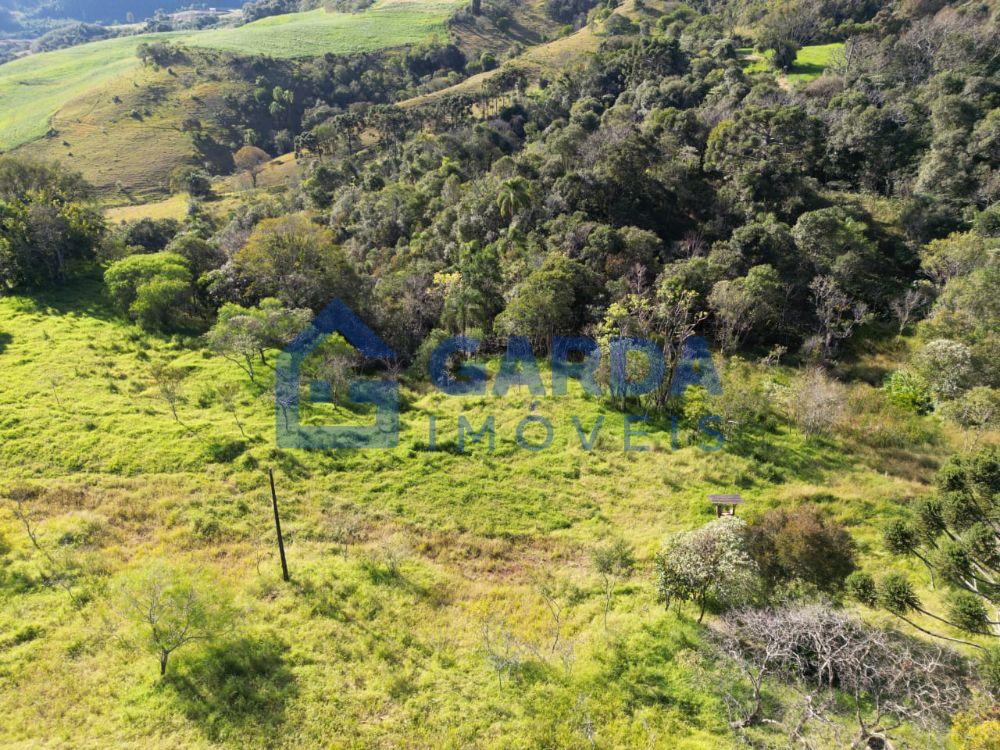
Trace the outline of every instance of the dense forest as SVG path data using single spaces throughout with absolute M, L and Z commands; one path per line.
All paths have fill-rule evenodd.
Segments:
M 0 597 L 17 613 L 0 617 L 0 675 L 38 699 L 33 658 L 51 675 L 63 659 L 94 688 L 117 677 L 125 710 L 88 702 L 94 725 L 77 731 L 61 717 L 56 740 L 220 746 L 930 748 L 996 750 L 1000 729 L 1000 78 L 1000 22 L 994 2 L 803 0 L 591 3 L 557 0 L 532 5 L 547 44 L 596 38 L 593 52 L 541 66 L 517 40 L 502 54 L 469 45 L 469 28 L 519 34 L 526 8 L 509 0 L 478 0 L 451 19 L 452 37 L 373 53 L 280 60 L 154 41 L 137 48 L 143 72 L 230 84 L 213 102 L 213 121 L 184 120 L 198 155 L 174 169 L 169 189 L 183 200 L 183 215 L 110 221 L 95 189 L 70 167 L 14 153 L 0 156 L 0 366 L 11 364 L 0 458 L 15 480 L 0 488 Z M 291 408 L 307 420 L 372 418 L 351 396 L 361 378 L 399 382 L 403 441 L 383 454 L 289 449 L 274 442 Z M 344 302 L 396 355 L 370 362 L 333 335 L 301 364 L 316 404 L 277 385 L 278 357 L 334 299 Z M 580 369 L 563 336 L 591 340 L 594 381 L 555 406 L 557 364 Z M 270 551 L 287 495 L 290 574 L 281 546 L 282 580 Z M 28 743 L 54 739 L 13 718 L 0 737 Z M 469 388 L 459 400 L 441 393 L 434 362 Z M 706 494 L 742 492 L 738 513 L 714 509 Z M 248 18 L 301 10 L 270 0 L 248 5 Z M 475 372 L 524 386 L 476 390 Z M 636 338 L 656 344 L 636 358 L 615 354 Z M 626 388 L 659 367 L 664 376 L 641 393 Z M 58 399 L 68 382 L 81 399 L 81 414 Z M 37 711 L 11 695 L 0 703 L 27 717 Z M 801 54 L 818 48 L 829 56 L 813 72 Z M 155 675 L 121 654 L 148 651 Z M 298 170 L 276 183 L 271 175 L 283 159 Z M 531 425 L 549 430 L 538 445 L 522 438 Z M 60 362 L 77 348 L 95 362 Z M 21 620 L 48 607 L 37 628 Z

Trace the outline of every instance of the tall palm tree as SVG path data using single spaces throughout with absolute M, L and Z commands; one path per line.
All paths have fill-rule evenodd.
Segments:
M 530 205 L 533 195 L 533 190 L 530 181 L 523 177 L 517 176 L 503 182 L 497 196 L 496 202 L 502 218 L 506 219 L 509 226 L 513 226 L 514 218 Z

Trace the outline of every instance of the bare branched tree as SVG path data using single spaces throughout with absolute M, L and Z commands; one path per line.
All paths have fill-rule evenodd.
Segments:
M 968 671 L 964 659 L 944 647 L 910 640 L 892 631 L 869 627 L 854 617 L 824 605 L 810 605 L 777 610 L 738 610 L 723 617 L 713 637 L 720 650 L 736 663 L 751 685 L 749 703 L 732 691 L 726 701 L 740 704 L 737 727 L 745 727 L 765 720 L 760 692 L 765 679 L 774 678 L 795 685 L 804 696 L 804 707 L 792 725 L 783 725 L 789 736 L 808 748 L 809 724 L 833 718 L 837 697 L 848 697 L 857 729 L 849 747 L 892 749 L 893 735 L 904 722 L 928 730 L 945 726 L 951 714 L 960 708 L 968 697 Z
M 114 605 L 120 619 L 138 628 L 141 633 L 140 645 L 158 655 L 161 676 L 165 676 L 170 656 L 188 644 L 209 640 L 230 628 L 235 621 L 234 614 L 225 597 L 216 589 L 196 580 L 190 573 L 161 564 L 155 564 L 141 574 L 126 580 L 119 585 Z
M 830 276 L 817 276 L 809 285 L 813 300 L 816 314 L 820 325 L 820 339 L 822 346 L 822 355 L 824 359 L 829 357 L 835 349 L 838 341 L 849 338 L 856 328 L 871 319 L 866 303 L 854 300 L 840 288 L 835 279 Z
M 898 336 L 902 334 L 915 312 L 928 302 L 928 297 L 924 289 L 917 285 L 912 285 L 903 293 L 890 301 L 890 307 L 898 322 Z
M 72 586 L 75 564 L 67 557 L 59 561 L 41 541 L 38 534 L 35 514 L 28 504 L 40 497 L 41 492 L 38 488 L 30 486 L 14 486 L 5 493 L 13 502 L 13 513 L 23 526 L 32 545 L 43 557 L 48 565 L 48 569 L 43 575 L 43 585 L 62 588 L 78 607 L 81 603 Z

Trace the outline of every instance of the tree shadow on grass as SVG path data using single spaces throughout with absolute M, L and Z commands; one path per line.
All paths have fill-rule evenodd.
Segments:
M 786 445 L 769 434 L 759 433 L 727 441 L 726 446 L 727 452 L 754 461 L 766 475 L 769 471 L 775 476 L 769 477 L 771 481 L 784 482 L 792 479 L 816 483 L 822 481 L 828 472 L 847 468 L 850 464 L 833 443 L 823 438 L 814 438 L 794 447 Z
M 811 76 L 814 77 L 822 75 L 826 71 L 826 66 L 820 64 L 808 62 L 799 63 L 797 62 L 790 68 L 789 73 L 793 75 Z
M 104 292 L 103 278 L 98 268 L 86 268 L 73 275 L 65 285 L 52 289 L 43 290 L 21 298 L 22 308 L 27 311 L 53 316 L 83 316 L 108 321 L 113 320 L 119 317 Z
M 285 720 L 285 705 L 299 692 L 294 675 L 284 661 L 286 645 L 274 637 L 256 638 L 242 637 L 210 646 L 198 655 L 183 660 L 167 679 L 188 718 L 198 724 L 209 740 L 216 742 L 230 739 L 243 747 L 251 736 L 270 737 Z
M 0 354 L 2 354 L 10 343 L 12 342 L 13 338 L 9 333 L 4 332 L 0 332 Z

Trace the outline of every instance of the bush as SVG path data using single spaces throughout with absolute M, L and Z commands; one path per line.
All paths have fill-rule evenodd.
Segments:
M 180 312 L 188 303 L 192 292 L 190 271 L 184 258 L 176 253 L 163 252 L 145 255 L 132 255 L 112 264 L 105 273 L 104 278 L 109 295 L 118 309 L 149 330 L 164 330 L 178 321 Z
M 759 567 L 766 583 L 771 587 L 796 581 L 807 583 L 826 593 L 835 593 L 843 588 L 845 580 L 855 569 L 855 547 L 853 539 L 844 526 L 834 520 L 825 518 L 816 507 L 804 506 L 792 511 L 780 509 L 769 511 L 748 527 L 747 533 L 751 552 Z
M 959 342 L 946 339 L 935 339 L 928 342 L 917 355 L 914 362 L 917 373 L 924 378 L 936 399 L 941 400 L 953 399 L 960 395 L 967 385 L 972 372 L 972 356 L 969 347 Z
M 977 214 L 974 223 L 975 231 L 979 234 L 986 237 L 1000 237 L 1000 203 L 995 203 Z
M 928 384 L 923 377 L 913 372 L 905 370 L 899 370 L 890 374 L 883 385 L 882 390 L 888 402 L 906 410 L 918 414 L 926 414 L 931 410 L 933 402 L 932 395 Z
M 819 368 L 813 368 L 806 372 L 794 388 L 789 406 L 793 419 L 807 436 L 828 435 L 842 419 L 846 400 L 845 390 L 840 383 L 830 378 Z
M 941 408 L 942 415 L 968 429 L 990 429 L 996 426 L 1000 420 L 1000 391 L 984 386 L 979 386 L 970 389 L 955 400 L 944 404 Z
M 173 192 L 177 193 L 188 192 L 191 196 L 203 198 L 210 196 L 212 192 L 211 178 L 206 171 L 186 164 L 174 170 L 170 178 L 170 187 Z

